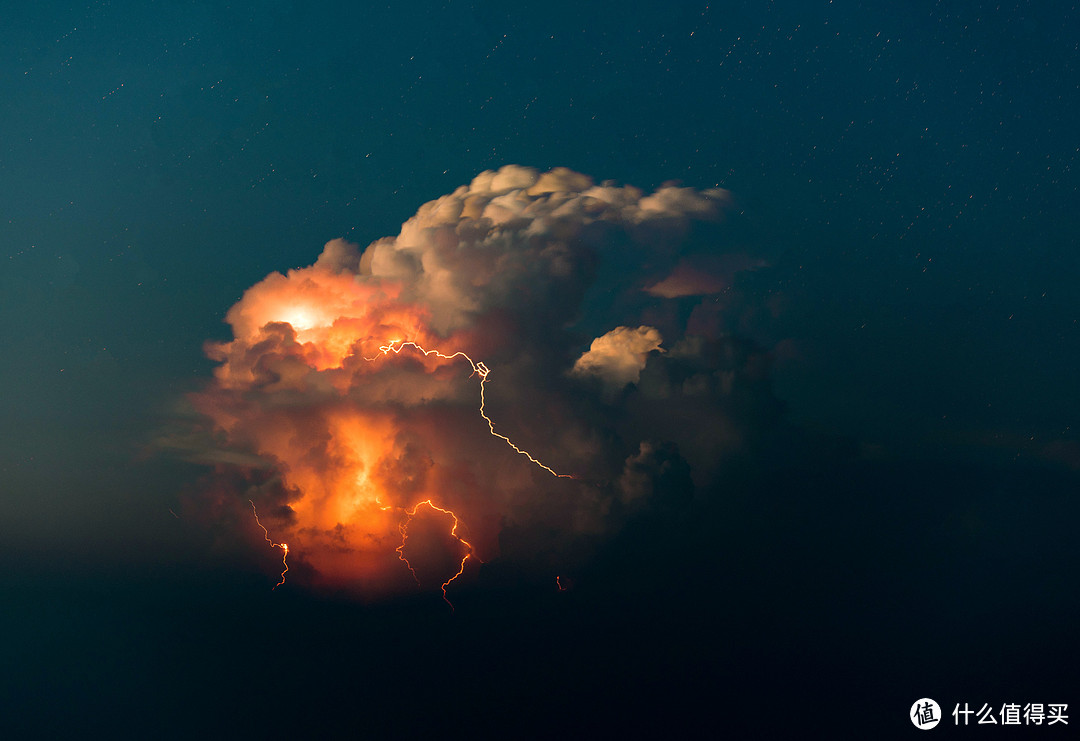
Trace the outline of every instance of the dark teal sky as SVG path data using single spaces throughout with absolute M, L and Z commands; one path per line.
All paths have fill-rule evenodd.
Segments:
M 205 557 L 167 512 L 203 472 L 150 449 L 184 397 L 211 374 L 202 343 L 228 337 L 223 313 L 267 272 L 311 264 L 326 241 L 340 236 L 363 245 L 393 233 L 422 204 L 501 164 L 561 167 L 650 189 L 672 179 L 694 188 L 727 187 L 736 205 L 717 250 L 752 255 L 768 264 L 738 277 L 719 328 L 772 354 L 772 386 L 799 441 L 776 453 L 792 470 L 745 479 L 784 495 L 752 507 L 739 499 L 724 516 L 773 517 L 777 551 L 727 553 L 749 561 L 747 584 L 780 571 L 796 602 L 803 584 L 789 569 L 808 522 L 846 534 L 815 578 L 841 579 L 839 563 L 889 561 L 866 532 L 880 532 L 902 563 L 995 587 L 991 567 L 1004 569 L 1009 585 L 1045 575 L 1048 590 L 1071 590 L 1079 564 L 1054 521 L 1073 519 L 1080 450 L 1075 372 L 1080 363 L 1078 171 L 1080 103 L 1080 15 L 1071 2 L 817 2 L 543 3 L 96 2 L 23 4 L 4 10 L 0 38 L 0 305 L 4 348 L 0 365 L 0 549 L 16 583 L 69 578 L 83 591 L 96 571 L 176 574 Z M 939 614 L 913 613 L 925 626 L 983 624 L 1010 603 L 988 602 L 977 619 L 950 601 Z M 800 520 L 799 486 L 819 468 L 866 484 L 807 483 L 822 504 Z M 1041 612 L 1053 626 L 1076 616 L 1076 600 L 1058 595 Z M 917 530 L 920 506 L 943 517 L 939 530 Z M 903 622 L 879 593 L 868 609 Z M 938 644 L 958 665 L 974 651 Z M 995 678 L 1001 701 L 1014 699 L 1003 673 Z M 1037 620 L 1015 617 L 1015 632 L 1035 630 Z M 925 550 L 913 559 L 900 542 Z

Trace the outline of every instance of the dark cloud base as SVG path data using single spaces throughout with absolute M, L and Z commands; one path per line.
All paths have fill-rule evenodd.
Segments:
M 852 445 L 784 429 L 771 442 L 777 457 L 748 456 L 727 466 L 720 496 L 632 518 L 563 592 L 504 558 L 455 594 L 456 614 L 430 592 L 373 606 L 272 586 L 260 568 L 172 567 L 133 579 L 131 568 L 46 570 L 6 559 L 3 664 L 12 668 L 0 686 L 9 706 L 0 724 L 6 738 L 66 736 L 251 738 L 259 736 L 340 737 L 412 735 L 549 737 L 553 733 L 687 734 L 703 726 L 720 734 L 827 732 L 842 737 L 899 737 L 913 732 L 904 712 L 917 697 L 930 696 L 942 703 L 1064 702 L 1078 654 L 1071 621 L 1080 606 L 1071 588 L 1080 573 L 1070 545 L 1076 474 L 1043 465 L 865 460 Z

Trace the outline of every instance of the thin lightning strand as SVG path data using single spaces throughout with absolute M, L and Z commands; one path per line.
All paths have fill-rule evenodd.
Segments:
M 413 507 L 412 513 L 406 511 L 407 517 L 403 522 L 399 524 L 399 531 L 402 537 L 401 544 L 395 549 L 398 554 L 400 560 L 404 562 L 412 575 L 418 587 L 421 586 L 420 580 L 408 558 L 404 554 L 404 549 L 406 545 L 408 537 L 408 525 L 419 504 L 419 503 Z M 445 598 L 445 589 L 444 591 L 444 600 Z
M 388 344 L 380 346 L 378 355 L 372 358 L 363 358 L 368 361 L 373 361 L 392 352 L 397 355 L 406 347 L 411 347 L 426 357 L 433 355 L 441 359 L 452 360 L 460 357 L 469 363 L 473 373 L 480 378 L 480 397 L 479 414 L 487 422 L 490 434 L 505 441 L 515 452 L 526 457 L 529 461 L 558 478 L 576 478 L 572 475 L 559 473 L 535 458 L 528 452 L 520 448 L 508 437 L 496 432 L 493 421 L 486 413 L 485 385 L 491 370 L 482 362 L 475 361 L 461 350 L 449 355 L 433 350 L 429 350 L 412 341 L 391 340 Z M 456 534 L 460 521 L 454 512 L 435 506 L 430 499 L 414 504 L 411 511 L 406 509 L 406 520 L 398 526 L 403 540 L 396 550 L 400 559 L 404 562 L 419 586 L 420 582 L 415 570 L 403 553 L 408 537 L 408 525 L 420 505 L 426 504 L 434 510 L 450 515 L 454 522 L 450 534 L 466 546 L 467 550 L 461 561 L 458 571 L 449 579 L 441 585 L 444 600 L 454 611 L 454 607 L 447 596 L 447 586 L 461 575 L 469 558 L 474 555 L 473 546 Z M 560 591 L 565 590 L 557 576 L 557 583 Z
M 453 526 L 451 530 L 451 535 L 467 548 L 466 552 L 461 561 L 457 572 L 447 580 L 441 584 L 443 598 L 454 612 L 454 606 L 447 596 L 447 586 L 463 574 L 466 562 L 474 555 L 474 548 L 472 544 L 460 536 L 457 532 L 460 524 L 460 520 L 453 511 L 439 507 L 433 503 L 430 498 L 414 505 L 411 510 L 406 510 L 407 519 L 399 526 L 402 536 L 402 543 L 397 549 L 400 560 L 404 561 L 419 586 L 420 581 L 413 567 L 404 554 L 403 550 L 406 544 L 407 538 L 408 525 L 420 506 L 426 505 L 433 510 L 450 516 L 453 520 Z
M 493 421 L 486 413 L 485 385 L 491 370 L 482 362 L 477 362 L 465 353 L 460 351 L 447 355 L 436 350 L 429 350 L 412 341 L 394 340 L 379 348 L 379 355 L 364 359 L 370 362 L 390 353 L 399 354 L 406 347 L 411 347 L 425 356 L 435 356 L 442 359 L 453 360 L 459 357 L 468 362 L 473 372 L 480 380 L 480 416 L 487 422 L 490 434 L 504 441 L 517 453 L 526 457 L 529 461 L 559 478 L 576 478 L 571 475 L 557 472 L 514 444 L 509 437 L 496 432 Z M 404 552 L 408 536 L 408 526 L 420 506 L 426 505 L 433 510 L 450 516 L 453 520 L 451 535 L 466 547 L 466 552 L 462 558 L 457 572 L 441 584 L 443 598 L 453 611 L 454 607 L 447 595 L 447 586 L 463 574 L 466 562 L 476 554 L 473 545 L 458 534 L 460 520 L 454 512 L 436 505 L 428 499 L 417 503 L 409 510 L 405 510 L 406 518 L 398 527 L 403 540 L 396 550 L 400 560 L 404 562 L 419 587 L 419 578 Z M 272 547 L 281 548 L 283 569 L 280 580 L 273 589 L 285 583 L 285 576 L 289 569 L 287 564 L 288 544 L 273 543 L 265 526 L 260 521 L 253 501 L 249 500 L 257 523 L 264 533 L 264 538 Z M 383 510 L 391 509 L 378 503 Z
M 379 347 L 380 355 L 384 356 L 392 352 L 399 355 L 401 350 L 408 346 L 413 348 L 425 356 L 433 355 L 440 358 L 450 360 L 460 357 L 466 360 L 470 365 L 474 374 L 480 378 L 480 401 L 479 412 L 482 418 L 488 423 L 490 434 L 503 440 L 517 453 L 524 456 L 533 463 L 556 477 L 565 478 L 576 478 L 569 474 L 558 473 L 515 444 L 506 436 L 495 431 L 494 424 L 491 418 L 485 413 L 485 387 L 490 370 L 484 363 L 474 361 L 464 352 L 458 351 L 451 355 L 447 355 L 435 350 L 428 350 L 414 342 L 393 340 L 386 345 Z M 375 358 L 364 358 L 371 362 L 379 357 L 378 354 Z
M 285 583 L 286 577 L 285 576 L 289 569 L 287 562 L 287 557 L 289 550 L 287 543 L 274 543 L 269 536 L 267 529 L 260 521 L 254 502 L 249 499 L 255 518 L 256 522 L 263 531 L 265 540 L 269 543 L 271 547 L 282 549 L 282 558 L 283 570 L 280 575 L 280 581 L 271 589 L 273 590 Z

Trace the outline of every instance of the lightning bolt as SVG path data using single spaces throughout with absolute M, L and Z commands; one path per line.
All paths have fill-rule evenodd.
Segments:
M 464 359 L 470 366 L 473 374 L 480 378 L 480 395 L 479 414 L 486 421 L 491 435 L 506 442 L 509 447 L 536 465 L 558 478 L 576 478 L 569 474 L 559 473 L 537 459 L 527 451 L 519 447 L 507 436 L 496 431 L 493 421 L 486 412 L 485 387 L 490 375 L 490 369 L 482 362 L 475 361 L 468 355 L 461 351 L 448 355 L 437 350 L 427 349 L 413 341 L 393 340 L 379 347 L 379 354 L 372 358 L 363 358 L 370 362 L 393 353 L 397 356 L 408 346 L 426 357 L 433 356 L 447 360 Z M 458 571 L 445 582 L 441 586 L 444 601 L 454 610 L 454 606 L 447 597 L 447 587 L 463 573 L 466 563 L 474 554 L 473 546 L 457 534 L 460 520 L 452 511 L 437 506 L 430 499 L 414 504 L 411 510 L 405 510 L 406 518 L 399 528 L 403 540 L 396 550 L 400 559 L 405 563 L 419 586 L 420 582 L 415 570 L 403 553 L 408 537 L 408 525 L 418 508 L 425 504 L 435 511 L 450 515 L 453 519 L 451 535 L 464 545 L 467 550 L 461 561 Z M 556 579 L 561 592 L 565 589 Z
M 493 421 L 487 414 L 485 410 L 485 386 L 491 370 L 482 362 L 477 362 L 463 352 L 459 351 L 449 355 L 444 354 L 436 350 L 429 350 L 412 341 L 404 341 L 394 340 L 379 348 L 379 355 L 364 360 L 373 361 L 392 352 L 399 355 L 405 347 L 411 347 L 425 356 L 435 356 L 442 359 L 451 360 L 461 357 L 471 366 L 473 374 L 478 376 L 480 380 L 480 400 L 479 411 L 480 415 L 487 423 L 491 435 L 503 440 L 517 453 L 526 457 L 529 461 L 559 478 L 576 478 L 572 475 L 559 473 L 535 458 L 528 452 L 520 448 L 506 436 L 496 432 Z
M 460 520 L 453 511 L 435 505 L 430 498 L 414 505 L 411 510 L 405 510 L 406 518 L 399 528 L 402 535 L 402 544 L 396 549 L 400 559 L 407 565 L 419 587 L 420 581 L 413 567 L 403 552 L 408 536 L 408 526 L 420 506 L 426 505 L 434 511 L 449 515 L 453 520 L 453 525 L 450 534 L 466 548 L 466 552 L 461 561 L 457 572 L 441 584 L 443 598 L 454 612 L 454 607 L 447 595 L 447 586 L 463 574 L 466 562 L 474 555 L 474 547 L 457 533 L 460 524 Z
M 447 360 L 464 359 L 470 366 L 473 374 L 480 378 L 480 395 L 479 414 L 486 421 L 491 435 L 506 442 L 509 447 L 552 475 L 559 478 L 576 478 L 569 474 L 559 473 L 537 459 L 527 451 L 519 447 L 508 437 L 496 431 L 493 420 L 486 413 L 485 386 L 491 370 L 483 363 L 475 361 L 465 353 L 460 351 L 448 355 L 436 350 L 429 350 L 412 341 L 393 340 L 379 348 L 379 354 L 372 358 L 363 358 L 367 361 L 372 362 L 391 353 L 398 354 L 408 346 L 426 357 L 433 356 Z M 461 560 L 457 572 L 440 585 L 443 598 L 453 611 L 454 607 L 447 595 L 447 587 L 462 574 L 469 559 L 475 556 L 474 546 L 457 533 L 462 522 L 453 511 L 435 505 L 430 498 L 417 503 L 410 509 L 404 510 L 405 518 L 398 528 L 403 539 L 396 549 L 400 560 L 404 562 L 419 587 L 420 581 L 414 568 L 404 553 L 408 537 L 408 526 L 420 507 L 425 505 L 433 510 L 451 516 L 453 523 L 450 534 L 465 547 L 466 551 Z M 282 549 L 282 566 L 281 579 L 273 589 L 285 583 L 285 576 L 289 569 L 287 563 L 288 545 L 284 543 L 274 543 L 265 527 L 260 521 L 253 501 L 249 500 L 257 523 L 264 533 L 264 538 L 272 547 Z M 391 509 L 377 501 L 382 510 Z M 564 590 L 560 582 L 559 589 Z
M 273 590 L 285 583 L 286 578 L 285 576 L 289 569 L 287 563 L 287 559 L 289 548 L 286 543 L 274 543 L 269 536 L 267 529 L 260 521 L 254 502 L 249 499 L 255 518 L 256 523 L 263 530 L 265 540 L 269 543 L 271 547 L 282 549 L 282 560 L 283 570 L 280 575 L 280 581 L 271 589 Z

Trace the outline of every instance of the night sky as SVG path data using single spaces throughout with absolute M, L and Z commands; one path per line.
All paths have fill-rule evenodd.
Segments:
M 962 734 L 948 715 L 955 704 L 1076 703 L 1080 564 L 1073 533 L 1080 510 L 1078 180 L 1080 97 L 1080 10 L 1070 2 L 836 2 L 494 3 L 115 2 L 13 4 L 0 20 L 0 308 L 4 349 L 0 363 L 0 736 L 29 739 L 100 733 L 119 738 L 343 737 L 620 735 L 713 733 L 880 738 L 914 734 L 907 710 L 920 697 L 936 698 L 947 715 L 938 733 Z M 557 452 L 559 409 L 546 413 L 539 399 L 558 399 L 615 451 L 652 439 L 650 493 L 632 507 L 618 467 L 589 485 L 615 502 L 601 524 L 570 533 L 553 519 L 508 516 L 489 533 L 499 552 L 452 586 L 454 612 L 431 589 L 386 597 L 323 584 L 298 550 L 292 580 L 272 591 L 280 566 L 249 518 L 247 487 L 274 483 L 243 446 L 215 436 L 197 401 L 215 376 L 206 345 L 234 339 L 225 313 L 268 274 L 313 265 L 326 243 L 341 238 L 360 247 L 397 234 L 421 206 L 506 165 L 580 172 L 599 184 L 726 194 L 719 220 L 645 230 L 573 232 L 600 262 L 574 265 L 585 286 L 573 318 L 507 299 L 496 316 L 532 344 L 513 358 L 493 347 L 491 391 L 503 430 Z M 564 373 L 595 339 L 620 324 L 660 326 L 668 353 L 652 352 L 634 384 L 614 390 Z M 713 277 L 710 289 L 660 299 L 648 290 L 681 258 Z M 702 405 L 648 395 L 692 366 L 719 379 Z M 688 360 L 674 347 L 693 334 L 709 348 Z M 497 380 L 531 378 L 520 404 Z

